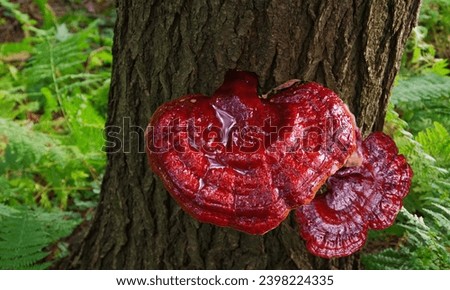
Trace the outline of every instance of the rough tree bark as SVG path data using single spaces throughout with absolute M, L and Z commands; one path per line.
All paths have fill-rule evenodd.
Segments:
M 416 21 L 421 0 L 325 0 L 321 1 L 311 0 L 286 1 L 282 0 L 151 1 L 143 0 L 118 0 L 114 47 L 114 64 L 108 108 L 107 134 L 109 142 L 119 137 L 124 150 L 115 151 L 116 147 L 109 150 L 107 167 L 101 191 L 101 199 L 92 222 L 81 243 L 73 244 L 71 257 L 61 266 L 66 268 L 113 269 L 299 269 L 359 268 L 358 257 L 324 260 L 309 255 L 297 233 L 297 228 L 291 217 L 278 228 L 263 236 L 252 236 L 229 229 L 196 222 L 179 208 L 148 168 L 144 147 L 143 131 L 152 113 L 163 102 L 191 92 L 210 94 L 221 83 L 225 71 L 230 68 L 254 71 L 259 75 L 262 92 L 291 78 L 318 81 L 338 92 L 356 116 L 358 124 L 364 133 L 382 129 L 389 93 L 399 66 L 399 62 L 405 42 Z

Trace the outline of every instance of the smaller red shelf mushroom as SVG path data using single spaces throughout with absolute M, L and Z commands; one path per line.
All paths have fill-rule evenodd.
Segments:
M 351 167 L 344 167 L 328 179 L 327 184 L 328 191 L 322 195 L 318 195 L 310 204 L 299 207 L 296 212 L 296 217 L 300 230 L 300 234 L 306 241 L 307 249 L 315 255 L 327 258 L 347 256 L 361 249 L 365 243 L 368 229 L 383 229 L 392 225 L 402 205 L 402 200 L 408 193 L 413 173 L 405 158 L 398 154 L 397 147 L 390 137 L 382 133 L 377 132 L 370 135 L 359 148 L 363 159 L 361 166 Z

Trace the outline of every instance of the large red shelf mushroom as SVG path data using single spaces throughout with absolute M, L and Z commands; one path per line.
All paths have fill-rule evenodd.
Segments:
M 211 97 L 200 95 L 188 95 L 162 105 L 153 115 L 147 131 L 147 151 L 151 168 L 159 176 L 170 193 L 185 211 L 200 221 L 233 228 L 252 234 L 262 234 L 278 226 L 286 217 L 291 209 L 310 202 L 329 176 L 341 168 L 356 148 L 356 140 L 354 118 L 342 101 L 334 92 L 316 83 L 291 82 L 267 99 L 260 98 L 257 93 L 258 80 L 255 74 L 235 70 L 227 72 L 224 82 Z

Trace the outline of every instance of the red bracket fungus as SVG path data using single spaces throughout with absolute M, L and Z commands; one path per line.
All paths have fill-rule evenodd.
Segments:
M 328 179 L 327 184 L 328 191 L 322 195 L 318 195 L 310 204 L 299 207 L 296 212 L 296 216 L 300 229 L 300 235 L 305 239 L 308 250 L 315 255 L 327 258 L 346 256 L 358 251 L 365 244 L 368 229 L 383 229 L 392 225 L 402 205 L 402 200 L 408 193 L 413 173 L 404 156 L 399 155 L 395 143 L 385 134 L 378 132 L 370 135 L 361 145 L 362 165 L 353 167 L 344 167 Z
M 300 234 L 306 241 L 307 247 L 312 254 L 327 258 L 344 256 L 354 253 L 364 245 L 368 229 L 382 229 L 392 224 L 409 189 L 412 172 L 404 157 L 398 154 L 394 142 L 387 136 L 381 133 L 373 133 L 362 143 L 352 114 L 336 94 L 330 90 L 316 83 L 305 83 L 295 80 L 289 81 L 260 98 L 257 93 L 258 80 L 254 73 L 232 70 L 226 74 L 224 82 L 211 97 L 198 94 L 187 95 L 162 105 L 152 116 L 146 134 L 148 160 L 153 172 L 159 176 L 169 192 L 183 209 L 199 221 L 232 228 L 252 234 L 263 234 L 277 227 L 287 216 L 290 210 L 297 209 L 296 217 L 300 227 Z M 328 189 L 326 193 L 315 196 L 325 181 Z
M 316 192 L 334 172 L 343 166 L 356 148 L 356 129 L 353 116 L 338 96 L 330 90 L 316 83 L 291 82 L 282 86 L 267 99 L 260 98 L 257 93 L 258 80 L 254 73 L 233 70 L 227 73 L 224 82 L 211 97 L 197 94 L 184 96 L 159 107 L 151 119 L 147 132 L 147 150 L 150 167 L 161 179 L 169 192 L 184 210 L 200 221 L 229 227 L 252 234 L 263 234 L 279 225 L 293 208 L 310 203 Z

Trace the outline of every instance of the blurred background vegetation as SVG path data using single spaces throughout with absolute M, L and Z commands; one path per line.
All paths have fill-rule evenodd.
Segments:
M 92 218 L 93 210 L 97 203 L 106 160 L 102 149 L 112 57 L 111 48 L 115 17 L 113 0 L 0 0 L 0 269 L 40 269 L 49 267 L 53 261 L 67 255 L 67 244 L 71 241 L 63 238 Z M 367 269 L 450 269 L 450 82 L 450 0 L 423 0 L 419 22 L 408 42 L 387 113 L 385 131 L 395 139 L 401 153 L 407 157 L 415 173 L 412 187 L 394 226 L 384 231 L 372 231 L 368 243 L 362 253 L 362 266 Z

